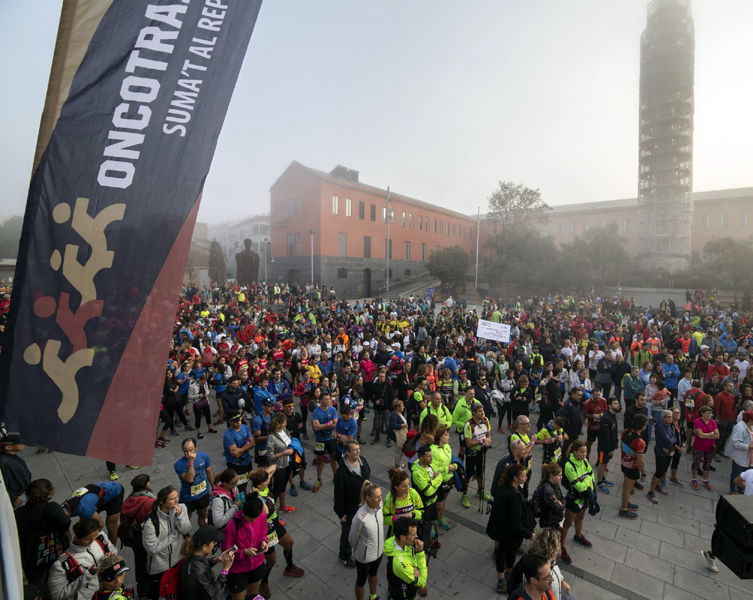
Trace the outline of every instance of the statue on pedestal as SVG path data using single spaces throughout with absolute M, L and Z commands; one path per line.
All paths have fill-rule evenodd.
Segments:
M 251 249 L 252 243 L 252 239 L 246 238 L 244 242 L 245 249 L 235 255 L 236 264 L 237 280 L 240 285 L 247 285 L 258 280 L 258 276 L 260 261 L 259 255 Z

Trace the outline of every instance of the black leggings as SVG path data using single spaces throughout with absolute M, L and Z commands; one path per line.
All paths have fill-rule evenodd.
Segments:
M 160 411 L 159 417 L 162 421 L 164 425 L 163 430 L 174 429 L 174 421 L 172 416 L 166 408 Z
M 177 416 L 180 421 L 184 426 L 188 426 L 188 422 L 184 413 L 183 406 L 178 403 L 174 405 L 166 407 L 165 409 L 170 416 L 173 422 L 173 427 L 170 429 L 174 428 L 175 416 Z
M 496 568 L 498 573 L 503 573 L 507 570 L 511 570 L 515 564 L 516 554 L 522 543 L 523 539 L 516 539 L 512 540 L 499 541 L 499 545 L 496 560 Z
M 508 426 L 512 424 L 512 406 L 510 402 L 506 402 L 504 403 L 498 403 L 499 427 L 503 427 L 503 420 L 506 415 Z
M 356 571 L 357 575 L 356 582 L 356 586 L 363 588 L 365 585 L 369 576 L 377 576 L 378 574 L 379 567 L 381 563 L 383 555 L 381 555 L 375 560 L 368 563 L 363 563 L 356 561 Z
M 148 583 L 149 589 L 148 600 L 159 600 L 160 596 L 159 590 L 162 577 L 164 574 L 164 572 L 161 573 L 148 575 Z
M 303 428 L 302 433 L 307 433 L 307 427 L 308 407 L 301 404 L 300 408 L 301 410 L 302 422 Z
M 207 424 L 208 428 L 212 428 L 211 415 L 208 402 L 202 406 L 198 408 L 194 403 L 193 410 L 195 418 L 195 427 L 197 430 L 200 428 L 202 420 L 202 416 L 205 417 Z

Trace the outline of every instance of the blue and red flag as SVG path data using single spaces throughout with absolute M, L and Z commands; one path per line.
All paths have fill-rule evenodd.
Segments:
M 129 464 L 150 465 L 178 298 L 201 195 L 221 128 L 260 8 L 261 0 L 64 0 L 29 192 L 8 322 L 0 356 L 0 417 L 9 427 L 20 430 L 24 443 Z

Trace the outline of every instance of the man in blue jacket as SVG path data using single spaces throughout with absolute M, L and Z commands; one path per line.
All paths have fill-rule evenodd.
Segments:
M 671 407 L 678 394 L 678 384 L 681 373 L 678 367 L 674 362 L 674 356 L 668 352 L 662 367 L 664 375 L 664 381 L 666 388 L 670 393 L 670 397 L 669 406 Z

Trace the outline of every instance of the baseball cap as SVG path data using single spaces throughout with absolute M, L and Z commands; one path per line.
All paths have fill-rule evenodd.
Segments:
M 263 404 L 273 404 L 275 403 L 275 399 L 272 397 L 266 397 L 262 400 Z
M 210 525 L 206 525 L 199 528 L 192 536 L 194 544 L 194 546 L 201 546 L 213 542 L 219 543 L 223 541 L 224 537 L 224 533 L 214 526 Z
M 0 445 L 13 445 L 22 443 L 21 440 L 21 434 L 18 432 L 5 432 L 5 433 L 0 440 Z
M 704 349 L 709 349 L 709 346 L 707 345 L 701 345 L 701 347 L 699 348 Z
M 241 420 L 242 416 L 240 412 L 235 412 L 235 414 L 231 414 L 228 418 L 229 421 L 232 421 Z
M 115 580 L 119 575 L 125 572 L 130 570 L 125 561 L 121 560 L 100 572 L 100 577 L 106 581 L 111 582 Z

